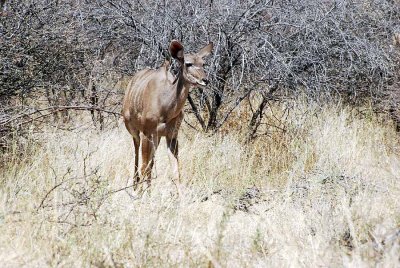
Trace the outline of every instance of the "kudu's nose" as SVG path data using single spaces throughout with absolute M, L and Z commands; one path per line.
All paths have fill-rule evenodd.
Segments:
M 203 82 L 207 85 L 209 82 L 209 80 L 205 78 L 203 78 L 202 81 Z

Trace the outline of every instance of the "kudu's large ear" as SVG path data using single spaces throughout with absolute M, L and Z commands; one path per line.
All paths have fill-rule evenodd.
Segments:
M 172 57 L 182 62 L 183 62 L 184 56 L 184 49 L 180 42 L 176 40 L 173 40 L 170 45 L 169 48 L 170 53 Z
M 201 50 L 196 54 L 202 58 L 207 56 L 212 52 L 213 48 L 213 42 L 210 42 L 210 43 L 201 49 Z

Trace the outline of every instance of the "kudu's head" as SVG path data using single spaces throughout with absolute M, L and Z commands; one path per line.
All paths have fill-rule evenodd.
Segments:
M 211 52 L 213 48 L 213 44 L 212 42 L 202 48 L 199 52 L 192 54 L 184 54 L 184 49 L 179 41 L 173 40 L 170 45 L 169 49 L 171 56 L 179 62 L 180 66 L 180 70 L 185 80 L 193 85 L 205 86 L 208 82 L 207 76 L 204 70 L 204 57 L 208 56 Z

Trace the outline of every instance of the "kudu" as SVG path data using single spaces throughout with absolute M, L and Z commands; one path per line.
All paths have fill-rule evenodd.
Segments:
M 141 175 L 143 181 L 147 181 L 150 185 L 152 167 L 154 162 L 153 158 L 161 137 L 165 135 L 167 143 L 168 154 L 176 182 L 174 183 L 180 183 L 180 177 L 178 163 L 178 130 L 181 124 L 183 117 L 183 108 L 191 87 L 198 86 L 204 86 L 208 83 L 207 76 L 204 70 L 204 57 L 210 54 L 213 48 L 213 43 L 209 44 L 196 53 L 192 54 L 184 54 L 184 49 L 180 42 L 174 40 L 170 43 L 169 50 L 170 54 L 179 64 L 179 70 L 175 78 L 168 70 L 170 63 L 167 61 L 159 68 L 155 70 L 149 69 L 142 70 L 135 74 L 129 83 L 126 90 L 122 110 L 124 122 L 127 129 L 133 138 L 135 153 L 135 171 L 134 179 L 136 183 L 135 189 L 142 182 L 138 173 L 139 152 L 140 140 L 142 143 L 142 156 Z

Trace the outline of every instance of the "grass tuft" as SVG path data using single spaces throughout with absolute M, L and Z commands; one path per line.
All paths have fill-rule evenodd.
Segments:
M 337 106 L 319 107 L 300 103 L 280 124 L 286 128 L 284 132 L 266 128 L 266 135 L 260 137 L 250 144 L 243 143 L 243 135 L 235 131 L 208 136 L 184 127 L 180 134 L 180 158 L 182 177 L 187 185 L 179 198 L 172 183 L 165 142 L 161 143 L 156 155 L 153 184 L 151 190 L 139 196 L 129 187 L 133 173 L 133 150 L 130 137 L 122 125 L 100 133 L 83 128 L 73 132 L 54 130 L 35 135 L 36 142 L 26 143 L 22 149 L 13 151 L 3 158 L 7 160 L 0 170 L 0 264 L 9 267 L 32 266 L 99 266 L 103 267 L 170 266 L 213 266 L 217 267 L 268 266 L 351 266 L 356 267 L 374 265 L 393 267 L 399 265 L 400 231 L 400 161 L 398 136 L 392 126 L 374 116 L 362 117 L 345 107 Z

